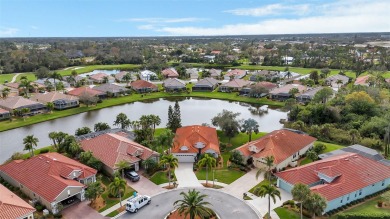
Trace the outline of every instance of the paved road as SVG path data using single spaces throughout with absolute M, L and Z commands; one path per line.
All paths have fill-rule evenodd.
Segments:
M 224 219 L 235 219 L 239 218 L 248 219 L 258 219 L 259 217 L 251 207 L 244 202 L 230 195 L 217 190 L 210 189 L 204 188 L 195 188 L 200 192 L 209 196 L 205 199 L 212 204 L 212 207 L 219 216 Z M 171 211 L 173 210 L 173 203 L 177 200 L 181 199 L 182 197 L 179 193 L 183 191 L 188 191 L 188 189 L 177 189 L 157 195 L 152 198 L 152 203 L 148 206 L 146 206 L 134 214 L 129 213 L 125 213 L 118 218 L 122 219 L 143 218 L 147 219 L 151 218 L 157 218 L 155 219 L 163 218 Z
M 175 169 L 175 175 L 177 180 L 178 186 L 178 188 L 195 187 L 203 187 L 198 181 L 198 180 L 194 172 L 193 171 L 193 163 L 179 163 L 178 168 Z

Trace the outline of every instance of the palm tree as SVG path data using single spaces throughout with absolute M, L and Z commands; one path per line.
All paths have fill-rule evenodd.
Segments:
M 55 71 L 49 75 L 49 78 L 53 78 L 54 82 L 53 87 L 54 85 L 54 90 L 56 91 L 57 84 L 56 83 L 56 79 L 61 80 L 62 80 L 62 75 Z
M 296 183 L 291 191 L 292 197 L 293 195 L 293 200 L 300 202 L 300 217 L 301 219 L 303 218 L 302 213 L 302 209 L 303 203 L 307 198 L 310 194 L 311 191 L 307 185 L 301 183 Z
M 105 130 L 110 129 L 112 128 L 106 123 L 102 122 L 99 122 L 95 124 L 94 127 L 94 131 L 96 132 Z
M 168 170 L 169 184 L 169 188 L 171 184 L 171 169 L 173 169 L 173 170 L 178 167 L 178 160 L 174 155 L 170 154 L 166 155 L 163 155 L 159 163 L 161 165 L 167 165 Z
M 276 201 L 276 197 L 278 197 L 280 200 L 281 198 L 280 191 L 274 186 L 272 184 L 268 183 L 267 184 L 263 184 L 259 187 L 256 187 L 254 191 L 254 194 L 261 196 L 259 197 L 264 197 L 268 195 L 268 219 L 270 219 L 270 213 L 271 207 L 270 202 L 271 204 L 271 197 L 275 205 Z
M 23 88 L 24 92 L 25 95 L 28 96 L 29 90 L 33 88 L 32 84 L 31 86 L 31 81 L 27 80 L 28 79 L 25 79 L 21 80 L 21 81 L 19 85 L 19 88 Z
M 130 167 L 129 163 L 123 160 L 121 161 L 120 161 L 114 165 L 119 169 L 117 170 L 122 172 L 122 178 L 124 178 L 124 171 L 125 169 Z
M 115 197 L 119 196 L 120 201 L 120 205 L 122 208 L 121 197 L 123 192 L 124 194 L 124 192 L 126 188 L 126 180 L 116 177 L 115 177 L 113 181 L 109 184 L 109 188 L 108 188 L 111 195 Z
M 126 73 L 122 78 L 122 80 L 126 82 L 126 85 L 127 87 L 129 82 L 132 78 L 130 73 Z
M 319 160 L 318 159 L 318 154 L 313 150 L 308 150 L 306 154 L 306 157 L 313 161 Z
M 203 168 L 205 165 L 206 169 L 206 187 L 208 184 L 208 173 L 209 169 L 211 169 L 216 166 L 216 159 L 208 154 L 206 153 L 203 158 L 199 160 L 198 165 L 199 168 Z
M 114 120 L 114 124 L 115 126 L 119 126 L 122 128 L 120 129 L 125 129 L 129 127 L 131 122 L 130 121 L 127 116 L 127 115 L 123 113 L 119 113 L 117 116 L 115 122 Z
M 390 152 L 390 124 L 389 126 L 385 128 L 384 142 L 385 144 L 385 157 L 387 158 L 389 156 Z
M 266 179 L 267 177 L 268 182 L 272 183 L 271 182 L 272 168 L 274 164 L 274 158 L 271 154 L 271 156 L 266 156 L 264 159 L 266 167 L 266 169 L 259 169 L 256 174 L 256 179 L 258 179 L 258 178 L 263 171 L 264 171 L 264 175 Z
M 91 200 L 91 203 L 96 200 L 96 198 L 100 196 L 100 195 L 104 193 L 104 188 L 102 186 L 100 181 L 96 181 L 96 182 L 88 184 L 88 189 L 86 189 L 85 194 L 85 195 L 88 200 Z
M 27 115 L 30 111 L 30 108 L 22 108 L 21 111 L 22 117 L 23 115 L 23 120 L 25 120 L 26 113 Z
M 184 213 L 184 217 L 187 218 L 188 215 L 190 215 L 190 219 L 195 219 L 195 217 L 206 218 L 204 217 L 209 217 L 213 215 L 213 211 L 208 207 L 206 206 L 211 205 L 209 202 L 204 201 L 204 199 L 208 196 L 200 193 L 199 191 L 195 191 L 195 189 L 191 190 L 193 191 L 189 190 L 188 193 L 182 192 L 179 194 L 183 196 L 183 199 L 175 201 L 173 204 L 180 214 Z
M 35 156 L 34 155 L 34 147 L 36 147 L 38 142 L 39 142 L 38 138 L 34 137 L 34 135 L 30 135 L 26 136 L 23 140 L 23 144 L 25 145 L 24 150 L 29 150 L 31 153 L 31 157 Z
M 150 115 L 151 120 L 153 127 L 153 135 L 155 132 L 156 126 L 160 125 L 161 124 L 161 120 L 159 116 L 155 115 L 151 114 L 153 115 Z
M 337 86 L 338 84 L 338 90 L 340 88 L 340 84 L 343 84 L 343 81 L 340 79 L 339 78 L 336 82 Z
M 51 102 L 47 102 L 46 106 L 49 112 L 52 112 L 54 108 L 54 104 Z
M 325 198 L 318 193 L 312 192 L 311 192 L 304 202 L 305 208 L 310 211 L 313 215 L 312 218 L 315 218 L 316 215 L 321 215 L 324 210 L 325 210 L 327 206 L 327 202 Z
M 9 89 L 11 88 L 4 88 L 2 91 L 2 96 L 5 100 L 7 98 L 11 90 Z

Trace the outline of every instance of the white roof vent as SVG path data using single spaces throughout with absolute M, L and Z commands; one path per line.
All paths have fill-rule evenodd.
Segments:
M 197 142 L 197 144 L 196 142 L 194 146 L 199 149 L 206 147 L 204 146 L 206 145 L 202 142 Z

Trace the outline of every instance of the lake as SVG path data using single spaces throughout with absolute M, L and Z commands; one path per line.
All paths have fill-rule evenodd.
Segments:
M 76 129 L 85 126 L 90 127 L 92 131 L 94 124 L 101 122 L 105 122 L 113 127 L 113 123 L 117 115 L 122 112 L 126 114 L 130 120 L 137 120 L 143 115 L 154 114 L 160 116 L 162 123 L 157 127 L 165 127 L 167 122 L 167 113 L 169 105 L 174 105 L 176 99 L 179 101 L 181 111 L 182 125 L 199 125 L 203 123 L 211 124 L 211 119 L 224 109 L 241 113 L 239 117 L 241 119 L 253 118 L 259 123 L 261 132 L 269 132 L 284 127 L 279 123 L 280 119 L 287 119 L 287 113 L 274 109 L 269 109 L 267 114 L 259 115 L 253 113 L 254 109 L 261 107 L 244 103 L 212 99 L 194 98 L 186 97 L 188 98 L 162 99 L 164 98 L 139 102 L 135 102 L 122 105 L 105 108 L 99 110 L 91 111 L 71 116 L 48 121 L 32 125 L 6 131 L 0 133 L 0 164 L 7 159 L 15 152 L 22 152 L 24 147 L 23 142 L 24 137 L 32 134 L 39 139 L 38 148 L 51 145 L 52 141 L 48 137 L 48 133 L 55 131 L 60 131 L 74 135 Z

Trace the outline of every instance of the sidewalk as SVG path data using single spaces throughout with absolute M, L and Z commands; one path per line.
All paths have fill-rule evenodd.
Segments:
M 258 179 L 256 179 L 256 175 L 257 169 L 253 169 L 247 173 L 243 176 L 236 180 L 232 183 L 226 187 L 222 189 L 224 191 L 242 200 L 243 200 L 243 193 L 247 193 L 248 191 L 259 183 L 264 179 L 262 174 L 260 175 Z
M 215 185 L 223 187 L 226 187 L 230 185 L 223 183 L 219 182 L 215 182 Z M 167 186 L 170 184 L 168 183 L 165 183 L 157 185 L 161 187 L 162 187 L 162 188 Z M 198 180 L 198 182 L 202 184 L 207 182 L 205 181 L 207 180 Z M 213 182 L 209 180 L 208 183 L 208 184 L 212 185 L 213 183 Z M 173 184 L 171 181 L 171 185 Z

